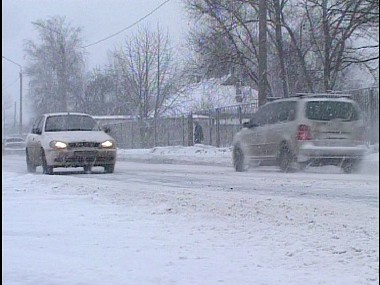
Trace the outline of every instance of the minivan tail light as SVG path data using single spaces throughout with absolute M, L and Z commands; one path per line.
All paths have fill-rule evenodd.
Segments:
M 297 133 L 297 140 L 303 141 L 306 140 L 311 140 L 312 138 L 311 134 L 310 127 L 306 125 L 299 125 Z

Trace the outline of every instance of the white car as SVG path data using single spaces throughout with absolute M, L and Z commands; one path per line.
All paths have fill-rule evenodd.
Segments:
M 362 158 L 368 149 L 365 143 L 365 128 L 358 104 L 345 95 L 321 94 L 300 94 L 297 96 L 273 101 L 261 106 L 248 123 L 235 135 L 233 143 L 233 163 L 236 171 L 242 171 L 246 170 L 250 162 L 254 162 L 258 165 L 277 165 L 285 172 L 294 169 L 301 169 L 307 166 L 334 165 L 340 166 L 347 173 L 357 170 Z
M 24 154 L 26 145 L 25 143 L 25 139 L 20 136 L 8 136 L 3 140 L 2 149 L 3 154 L 16 154 L 20 153 Z
M 28 172 L 35 172 L 37 166 L 42 166 L 44 174 L 53 174 L 53 169 L 57 167 L 83 167 L 85 172 L 90 172 L 93 166 L 103 166 L 106 173 L 110 173 L 114 172 L 117 151 L 115 140 L 104 131 L 99 126 L 93 117 L 87 114 L 81 113 L 51 113 L 40 116 L 35 122 L 31 132 L 26 139 L 26 160 Z

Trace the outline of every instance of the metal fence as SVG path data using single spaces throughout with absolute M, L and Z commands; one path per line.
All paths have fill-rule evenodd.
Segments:
M 189 119 L 184 116 L 179 117 L 151 119 L 145 120 L 127 119 L 127 120 L 103 123 L 99 120 L 101 124 L 110 127 L 110 134 L 117 142 L 119 148 L 151 148 L 157 146 L 188 145 L 189 139 L 189 125 L 188 123 Z
M 122 122 L 112 123 L 106 123 L 111 129 L 111 135 L 117 140 L 119 148 L 151 148 L 157 146 L 171 146 L 178 145 L 189 146 L 193 145 L 193 134 L 194 122 L 198 121 L 202 127 L 204 136 L 203 144 L 211 145 L 219 147 L 227 147 L 231 146 L 234 135 L 240 130 L 244 121 L 249 120 L 258 107 L 258 102 L 254 102 L 247 104 L 242 104 L 195 112 L 176 117 L 151 119 L 143 120 L 129 119 Z M 366 127 L 366 137 L 369 144 L 379 143 L 379 87 L 353 90 L 347 90 L 341 92 L 351 94 L 353 99 L 357 101 L 362 111 Z
M 227 147 L 231 145 L 235 133 L 241 129 L 243 122 L 250 119 L 258 107 L 258 102 L 254 102 L 252 103 L 229 106 L 199 112 L 195 112 L 190 114 L 192 121 L 197 120 L 203 128 L 204 138 L 203 144 L 213 145 L 219 147 Z M 190 125 L 194 125 L 193 124 L 190 120 Z
M 366 128 L 366 136 L 368 144 L 374 144 L 379 142 L 379 87 L 374 87 L 370 88 L 366 88 L 351 90 L 341 91 L 345 93 L 351 94 L 352 98 L 358 103 L 361 109 Z

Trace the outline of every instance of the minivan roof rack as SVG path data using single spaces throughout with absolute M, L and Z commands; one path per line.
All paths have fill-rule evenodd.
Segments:
M 343 97 L 350 98 L 351 96 L 350 94 L 338 93 L 298 93 L 290 95 L 290 97 L 301 97 L 299 98 L 308 97 L 319 97 L 332 98 L 336 98 Z

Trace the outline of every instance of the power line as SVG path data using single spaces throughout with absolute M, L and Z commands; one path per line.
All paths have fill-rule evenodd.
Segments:
M 129 29 L 142 21 L 151 15 L 156 11 L 162 7 L 164 5 L 170 1 L 171 0 L 167 0 L 161 4 L 154 9 L 150 12 L 138 20 L 127 27 L 113 34 L 95 42 L 82 47 L 82 48 L 86 48 L 97 44 L 101 42 L 105 41 L 123 32 L 128 29 Z
M 13 82 L 5 86 L 2 86 L 2 91 L 5 91 L 3 90 L 7 89 L 15 84 L 19 79 L 19 77 L 18 77 L 13 81 L 11 81 Z

